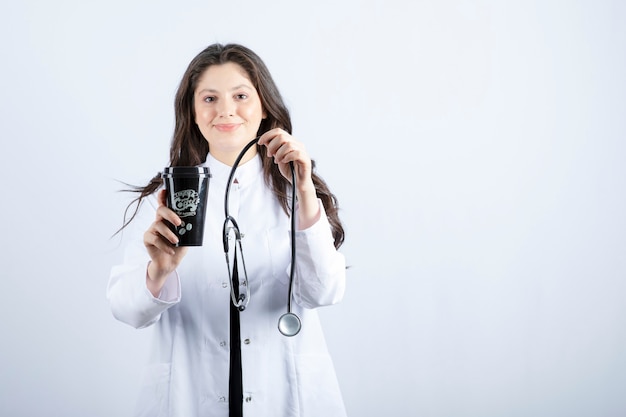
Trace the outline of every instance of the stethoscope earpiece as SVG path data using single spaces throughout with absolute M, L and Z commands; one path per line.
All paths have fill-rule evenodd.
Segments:
M 236 169 L 247 150 L 259 141 L 258 137 L 251 141 L 245 146 L 236 159 L 232 167 L 226 187 L 224 204 L 225 206 L 225 218 L 223 234 L 223 242 L 227 265 L 231 282 L 231 297 L 233 304 L 240 311 L 244 311 L 250 299 L 250 289 L 245 268 L 245 263 L 243 259 L 243 252 L 241 248 L 241 238 L 238 226 L 234 218 L 229 215 L 229 203 L 230 186 L 233 180 Z M 292 177 L 291 231 L 291 263 L 288 296 L 287 312 L 280 317 L 278 323 L 278 328 L 281 334 L 285 336 L 290 337 L 297 335 L 301 329 L 301 321 L 299 317 L 291 311 L 291 307 L 296 257 L 296 241 L 295 237 L 296 223 L 295 215 L 296 195 L 296 176 L 294 164 L 290 161 L 290 166 Z M 228 238 L 229 228 L 230 224 L 235 232 L 236 241 L 235 245 L 239 245 L 239 249 L 241 253 L 244 276 L 244 285 L 246 288 L 246 295 L 241 294 L 237 299 L 234 292 L 234 286 L 228 254 L 229 250 Z

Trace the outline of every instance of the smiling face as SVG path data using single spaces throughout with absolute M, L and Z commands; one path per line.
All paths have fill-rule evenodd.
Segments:
M 252 84 L 243 68 L 233 62 L 208 67 L 199 79 L 194 95 L 195 122 L 203 136 L 208 142 L 211 155 L 225 164 L 232 165 L 238 154 L 246 144 L 256 137 L 261 121 L 266 117 L 257 91 Z M 241 163 L 252 158 L 256 153 L 256 147 L 252 146 Z

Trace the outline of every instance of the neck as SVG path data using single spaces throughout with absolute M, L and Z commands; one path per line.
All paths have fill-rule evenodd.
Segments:
M 240 151 L 235 152 L 211 152 L 211 155 L 217 160 L 227 165 L 232 167 L 237 159 L 239 155 Z M 256 146 L 252 146 L 244 155 L 240 160 L 239 165 L 242 165 L 254 158 L 257 154 Z

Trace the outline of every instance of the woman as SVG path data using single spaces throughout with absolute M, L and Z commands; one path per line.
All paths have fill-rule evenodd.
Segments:
M 137 209 L 127 224 L 135 237 L 126 249 L 123 264 L 112 268 L 107 294 L 115 318 L 138 328 L 155 325 L 155 340 L 138 405 L 138 416 L 342 416 L 346 413 L 315 308 L 340 302 L 345 288 L 345 257 L 338 251 L 345 234 L 337 214 L 336 199 L 314 169 L 314 165 L 302 144 L 292 137 L 290 115 L 264 63 L 254 52 L 242 46 L 214 44 L 193 58 L 183 77 L 175 99 L 176 125 L 170 153 L 170 166 L 209 166 L 211 173 L 203 247 L 176 247 L 177 238 L 166 223 L 180 224 L 181 219 L 165 205 L 165 194 L 159 174 L 147 186 L 138 189 Z M 241 231 L 251 298 L 244 312 L 234 308 L 230 296 L 231 277 L 225 263 L 222 242 L 223 198 L 231 168 L 241 150 L 256 136 L 260 139 L 241 159 L 230 189 L 230 214 L 236 219 Z M 297 189 L 296 266 L 293 287 L 293 310 L 302 320 L 302 330 L 295 337 L 284 337 L 277 329 L 277 320 L 286 310 L 291 259 L 290 238 L 291 162 L 295 168 Z

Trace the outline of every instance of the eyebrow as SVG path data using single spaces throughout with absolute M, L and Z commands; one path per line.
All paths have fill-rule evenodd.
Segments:
M 239 89 L 244 88 L 248 90 L 252 90 L 254 89 L 250 86 L 246 84 L 240 84 L 229 90 L 231 91 L 235 91 Z M 198 91 L 198 93 L 204 92 L 215 93 L 219 92 L 218 90 L 210 88 L 205 88 L 203 89 Z

